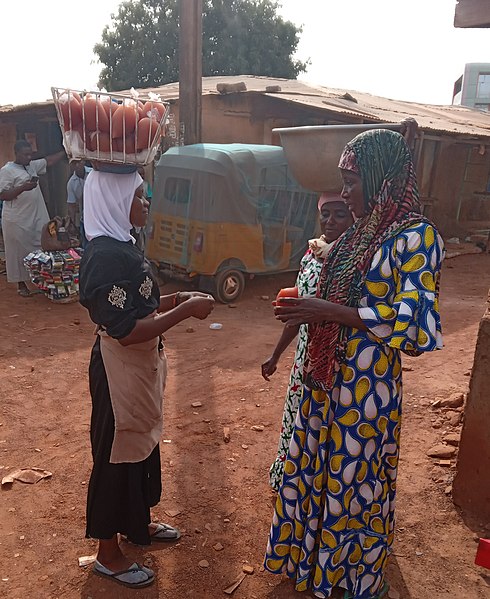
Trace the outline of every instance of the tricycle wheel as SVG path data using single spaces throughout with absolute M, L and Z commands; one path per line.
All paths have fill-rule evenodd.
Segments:
M 234 269 L 227 269 L 218 272 L 215 276 L 216 292 L 217 298 L 223 303 L 230 303 L 237 300 L 243 293 L 245 286 L 245 278 L 242 271 Z

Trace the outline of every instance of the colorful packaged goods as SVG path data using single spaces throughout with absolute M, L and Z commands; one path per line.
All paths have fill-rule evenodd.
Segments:
M 30 275 L 31 280 L 34 285 L 44 292 L 47 297 L 52 301 L 60 303 L 66 303 L 74 301 L 78 301 L 79 285 L 79 267 L 83 251 L 80 247 L 75 249 L 71 248 L 65 251 L 56 251 L 50 252 L 38 251 L 32 252 L 24 258 L 24 264 Z

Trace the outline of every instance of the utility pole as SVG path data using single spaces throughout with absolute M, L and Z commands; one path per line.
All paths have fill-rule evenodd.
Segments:
M 180 0 L 179 51 L 179 137 L 183 137 L 183 143 L 187 145 L 201 142 L 202 87 L 202 0 Z

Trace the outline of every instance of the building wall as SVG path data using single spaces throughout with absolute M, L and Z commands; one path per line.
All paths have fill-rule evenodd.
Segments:
M 486 195 L 490 176 L 490 148 L 472 146 L 468 148 L 466 159 L 466 165 L 461 188 L 458 210 L 458 222 L 490 221 L 490 194 Z
M 298 104 L 289 104 L 261 94 L 246 93 L 206 95 L 202 99 L 202 143 L 240 143 L 280 145 L 279 136 L 272 133 L 272 129 L 282 127 L 333 124 L 342 124 L 362 122 L 359 118 L 337 116 L 323 109 L 311 108 Z M 178 136 L 179 121 L 178 101 L 171 108 Z
M 457 217 L 460 193 L 466 165 L 468 146 L 464 144 L 457 144 L 449 142 L 440 142 L 439 152 L 431 183 L 431 193 L 433 200 L 431 211 L 428 215 L 437 225 L 444 237 L 460 236 L 463 232 L 457 221 Z
M 231 94 L 224 96 L 204 96 L 203 101 L 203 129 L 202 133 L 204 142 L 219 143 L 264 143 L 264 121 L 260 118 L 253 118 L 253 100 L 248 94 Z
M 464 416 L 464 421 L 459 450 L 456 477 L 453 484 L 453 497 L 456 504 L 482 522 L 490 522 L 490 408 L 488 380 L 488 374 L 490 370 L 490 310 L 487 310 L 480 324 L 470 385 Z
M 485 212 L 476 213 L 474 191 L 486 191 L 490 172 L 490 155 L 488 150 L 482 155 L 478 153 L 480 147 L 456 142 L 450 137 L 428 137 L 424 141 L 419 159 L 419 184 L 427 215 L 434 220 L 445 236 L 463 236 L 465 231 L 458 221 L 472 217 L 485 218 Z M 237 93 L 224 95 L 216 94 L 202 96 L 202 141 L 217 143 L 248 143 L 281 145 L 278 136 L 271 131 L 275 128 L 293 126 L 359 123 L 363 119 L 336 113 L 323 109 L 279 100 L 272 95 L 266 96 L 259 93 Z M 0 156 L 3 160 L 2 164 L 11 159 L 12 146 L 16 138 L 16 131 L 20 138 L 28 131 L 37 135 L 40 156 L 59 150 L 61 137 L 53 106 L 45 106 L 38 110 L 28 110 L 10 115 L 11 122 L 5 122 L 5 117 L 0 117 Z M 64 214 L 66 209 L 66 184 L 69 174 L 67 163 L 63 162 L 50 170 L 43 187 L 50 214 Z M 178 100 L 171 108 L 175 125 L 176 140 L 166 140 L 167 145 L 178 142 L 179 128 Z
M 53 106 L 48 105 L 37 109 L 26 110 L 21 112 L 1 115 L 0 122 L 0 166 L 14 159 L 13 146 L 17 139 L 26 139 L 33 144 L 33 158 L 43 157 L 59 151 L 62 146 L 61 141 L 61 133 Z M 40 179 L 40 184 L 48 209 L 50 216 L 66 214 L 66 184 L 70 174 L 67 161 L 63 161 L 50 169 Z
M 468 63 L 465 67 L 463 78 L 463 82 L 460 99 L 457 103 L 466 106 L 473 107 L 488 111 L 490 108 L 490 63 Z M 479 80 L 480 76 L 484 76 L 488 76 L 483 86 Z
M 6 163 L 14 159 L 13 146 L 16 140 L 16 128 L 15 124 L 8 123 L 10 124 L 0 124 L 0 167 Z
M 445 237 L 464 237 L 473 229 L 487 227 L 490 220 L 490 194 L 486 194 L 490 177 L 490 148 L 466 143 L 453 143 L 448 137 L 440 141 L 424 140 L 424 146 L 418 166 L 418 181 L 423 205 L 427 207 L 425 214 L 435 222 Z
M 461 143 L 455 143 L 451 137 L 429 137 L 423 144 L 418 166 L 419 185 L 426 215 L 436 223 L 445 237 L 465 236 L 464 226 L 457 220 L 461 211 L 461 220 L 465 220 L 474 208 L 475 203 L 473 192 L 486 189 L 490 171 L 490 154 L 487 150 L 483 156 L 478 153 L 479 147 Z M 231 94 L 226 96 L 213 95 L 203 97 L 203 142 L 224 143 L 263 143 L 281 145 L 278 136 L 272 133 L 272 129 L 280 127 L 348 123 L 356 122 L 338 115 L 276 100 L 272 97 L 250 94 Z

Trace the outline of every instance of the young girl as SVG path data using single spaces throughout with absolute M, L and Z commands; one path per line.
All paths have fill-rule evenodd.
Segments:
M 94 170 L 87 177 L 84 192 L 85 232 L 89 242 L 80 267 L 80 301 L 88 310 L 91 318 L 97 326 L 97 336 L 92 351 L 89 370 L 90 389 L 92 398 L 91 441 L 94 462 L 88 490 L 86 536 L 100 540 L 94 572 L 131 588 L 145 587 L 154 581 L 154 571 L 127 559 L 119 547 L 118 532 L 134 543 L 144 545 L 157 541 L 171 541 L 180 538 L 179 531 L 165 524 L 151 523 L 150 510 L 160 500 L 161 484 L 159 442 L 163 425 L 162 399 L 166 375 L 166 360 L 161 336 L 167 329 L 190 317 L 205 319 L 213 309 L 214 301 L 211 296 L 197 293 L 182 293 L 160 296 L 158 285 L 142 252 L 135 245 L 130 233 L 132 227 L 144 227 L 148 216 L 148 203 L 143 196 L 142 179 L 138 173 L 116 174 Z

